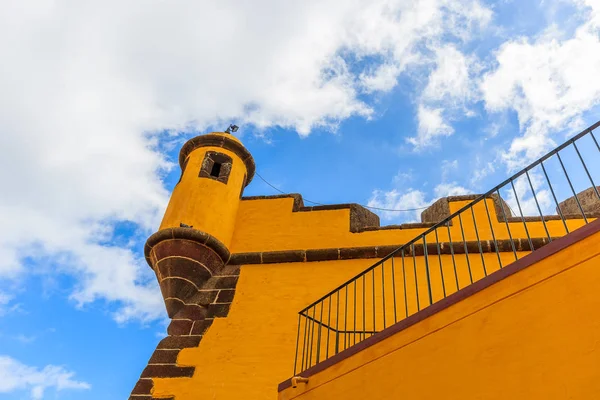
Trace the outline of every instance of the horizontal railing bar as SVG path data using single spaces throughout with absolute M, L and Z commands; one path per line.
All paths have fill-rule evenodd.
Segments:
M 600 120 L 594 124 L 577 134 L 529 165 L 478 197 L 449 216 L 434 225 L 408 242 L 396 249 L 373 265 L 343 283 L 306 307 L 299 312 L 302 314 L 307 310 L 313 307 L 349 284 L 363 276 L 394 256 L 402 250 L 415 243 L 441 227 L 446 225 L 454 218 L 468 209 L 473 207 L 482 200 L 489 197 L 501 188 L 554 155 L 560 151 L 600 126 Z M 501 197 L 499 197 L 498 201 L 502 201 Z M 499 207 L 503 208 L 502 202 Z
M 365 330 L 367 331 L 357 330 L 354 331 L 350 330 L 336 330 L 335 328 L 331 327 L 315 318 L 308 316 L 299 313 L 301 316 L 307 319 L 319 324 L 320 326 L 330 330 L 337 333 L 374 333 L 372 334 L 380 332 L 378 331 L 373 331 Z
M 323 323 L 317 319 L 313 317 L 308 316 L 301 313 L 299 313 L 301 316 L 319 324 L 323 327 L 324 327 L 333 331 L 338 332 L 337 330 L 332 327 L 328 326 L 327 324 Z

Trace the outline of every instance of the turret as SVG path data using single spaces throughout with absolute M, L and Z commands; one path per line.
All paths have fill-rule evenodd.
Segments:
M 229 261 L 230 253 L 229 248 L 235 225 L 236 217 L 244 187 L 251 181 L 256 168 L 252 156 L 239 140 L 230 134 L 214 132 L 209 134 L 198 136 L 185 143 L 180 152 L 179 159 L 181 177 L 174 189 L 159 230 L 148 239 L 145 249 L 146 260 L 156 273 L 169 317 L 201 320 L 211 299 L 204 299 L 206 292 L 203 288 L 211 277 L 218 274 Z

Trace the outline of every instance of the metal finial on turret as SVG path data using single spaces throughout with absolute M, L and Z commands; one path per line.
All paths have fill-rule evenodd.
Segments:
M 226 129 L 225 133 L 231 133 L 229 134 L 236 132 L 240 128 L 236 125 L 232 124 Z

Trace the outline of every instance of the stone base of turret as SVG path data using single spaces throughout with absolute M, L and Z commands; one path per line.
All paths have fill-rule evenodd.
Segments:
M 202 339 L 216 318 L 223 318 L 227 316 L 234 296 L 240 270 L 239 266 L 225 266 L 221 271 L 207 280 L 200 291 L 204 300 L 209 302 L 202 305 L 204 312 L 200 314 L 178 314 L 171 322 L 167 329 L 168 336 L 159 342 L 146 367 L 142 373 L 131 394 L 129 400 L 152 400 L 153 378 L 189 378 L 193 376 L 195 367 L 183 366 L 177 363 L 178 356 L 183 349 L 198 347 Z
M 203 337 L 216 318 L 226 317 L 234 297 L 240 270 L 239 266 L 227 265 L 230 257 L 229 250 L 213 236 L 191 228 L 168 228 L 153 234 L 146 243 L 145 252 L 146 259 L 156 274 L 165 303 L 167 314 L 172 319 L 167 329 L 167 336 L 159 342 L 147 365 L 131 393 L 130 400 L 152 400 L 153 378 L 176 378 L 191 377 L 194 373 L 194 367 L 180 365 L 176 362 L 182 349 L 198 347 Z

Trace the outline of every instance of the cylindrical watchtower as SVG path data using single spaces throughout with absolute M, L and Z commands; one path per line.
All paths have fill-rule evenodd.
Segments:
M 182 172 L 180 180 L 174 189 L 159 230 L 148 239 L 145 248 L 146 259 L 156 273 L 169 317 L 200 319 L 205 310 L 201 292 L 204 284 L 227 264 L 230 255 L 229 248 L 234 229 L 239 204 L 244 187 L 252 180 L 255 170 L 255 166 L 252 156 L 239 140 L 230 134 L 213 132 L 209 134 L 198 136 L 185 143 L 180 152 L 179 161 Z

